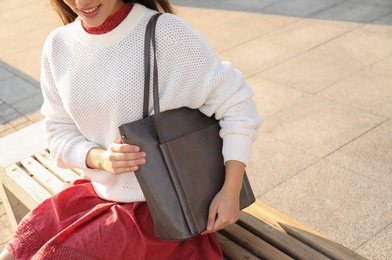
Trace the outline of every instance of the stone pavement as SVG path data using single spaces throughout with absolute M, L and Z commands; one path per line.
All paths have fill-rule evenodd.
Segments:
M 253 88 L 260 113 L 264 120 L 248 171 L 255 192 L 258 198 L 370 259 L 392 259 L 392 34 L 392 0 L 386 0 L 241 0 L 175 0 L 179 13 L 204 35 L 223 59 L 231 61 L 245 76 Z M 12 0 L 1 0 L 0 5 L 0 106 L 0 137 L 42 119 L 38 111 L 42 101 L 39 86 L 39 62 L 42 45 L 47 34 L 61 23 L 45 1 L 35 0 L 16 1 Z M 4 246 L 11 234 L 8 220 L 0 203 L 0 248 Z

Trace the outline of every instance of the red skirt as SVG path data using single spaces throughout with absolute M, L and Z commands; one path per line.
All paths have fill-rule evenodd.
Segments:
M 8 251 L 16 259 L 65 259 L 69 260 L 78 259 L 106 259 L 110 260 L 141 259 L 223 259 L 221 248 L 215 234 L 202 235 L 180 242 L 173 242 L 158 239 L 155 235 L 149 209 L 145 202 L 127 203 L 121 203 L 102 200 L 96 194 L 90 181 L 85 180 L 78 180 L 71 186 L 43 202 L 28 214 L 20 223 L 17 230 L 7 246 Z

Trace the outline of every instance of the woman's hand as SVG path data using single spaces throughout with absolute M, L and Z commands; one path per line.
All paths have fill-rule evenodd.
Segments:
M 97 147 L 90 150 L 87 155 L 86 163 L 89 168 L 105 170 L 113 174 L 120 174 L 128 172 L 132 172 L 138 170 L 140 165 L 146 163 L 146 155 L 144 152 L 140 152 L 140 148 L 137 146 L 126 144 L 122 142 L 121 138 L 118 138 L 115 142 L 111 144 L 107 150 L 102 149 Z
M 226 164 L 226 169 L 225 182 L 221 190 L 217 194 L 212 201 L 210 205 L 208 218 L 206 230 L 202 234 L 202 235 L 210 233 L 215 232 L 228 226 L 236 222 L 240 217 L 240 193 L 242 186 L 242 181 L 245 169 L 245 165 L 238 161 L 228 161 Z
M 238 220 L 240 216 L 239 201 L 239 197 L 237 194 L 233 194 L 229 189 L 222 188 L 222 189 L 215 197 L 212 202 L 210 206 L 208 220 L 206 230 L 202 234 L 202 235 L 210 233 L 215 232 L 228 226 L 234 223 Z

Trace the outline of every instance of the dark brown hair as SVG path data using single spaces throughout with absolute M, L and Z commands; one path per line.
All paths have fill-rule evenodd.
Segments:
M 171 13 L 175 13 L 174 9 L 170 2 L 170 0 L 123 0 L 123 2 L 128 3 L 138 3 L 147 7 L 147 8 L 155 10 L 161 12 Z M 50 0 L 50 3 L 61 19 L 64 25 L 68 24 L 72 22 L 76 19 L 77 15 L 68 5 L 63 2 L 63 0 Z

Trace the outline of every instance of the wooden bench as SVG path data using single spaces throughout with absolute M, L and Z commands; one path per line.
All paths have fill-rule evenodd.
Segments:
M 258 200 L 242 212 L 240 220 L 236 223 L 219 232 L 218 236 L 226 259 L 313 259 L 317 260 L 326 259 L 366 259 L 347 248 L 327 238 L 318 232 L 285 215 L 262 202 Z M 66 170 L 56 167 L 50 157 L 43 138 L 42 129 L 42 123 L 40 122 L 0 139 L 0 194 L 13 229 L 16 228 L 18 220 L 10 203 L 8 197 L 11 193 L 30 210 L 53 194 L 61 190 L 65 181 L 79 178 L 81 172 L 75 169 L 71 170 Z

